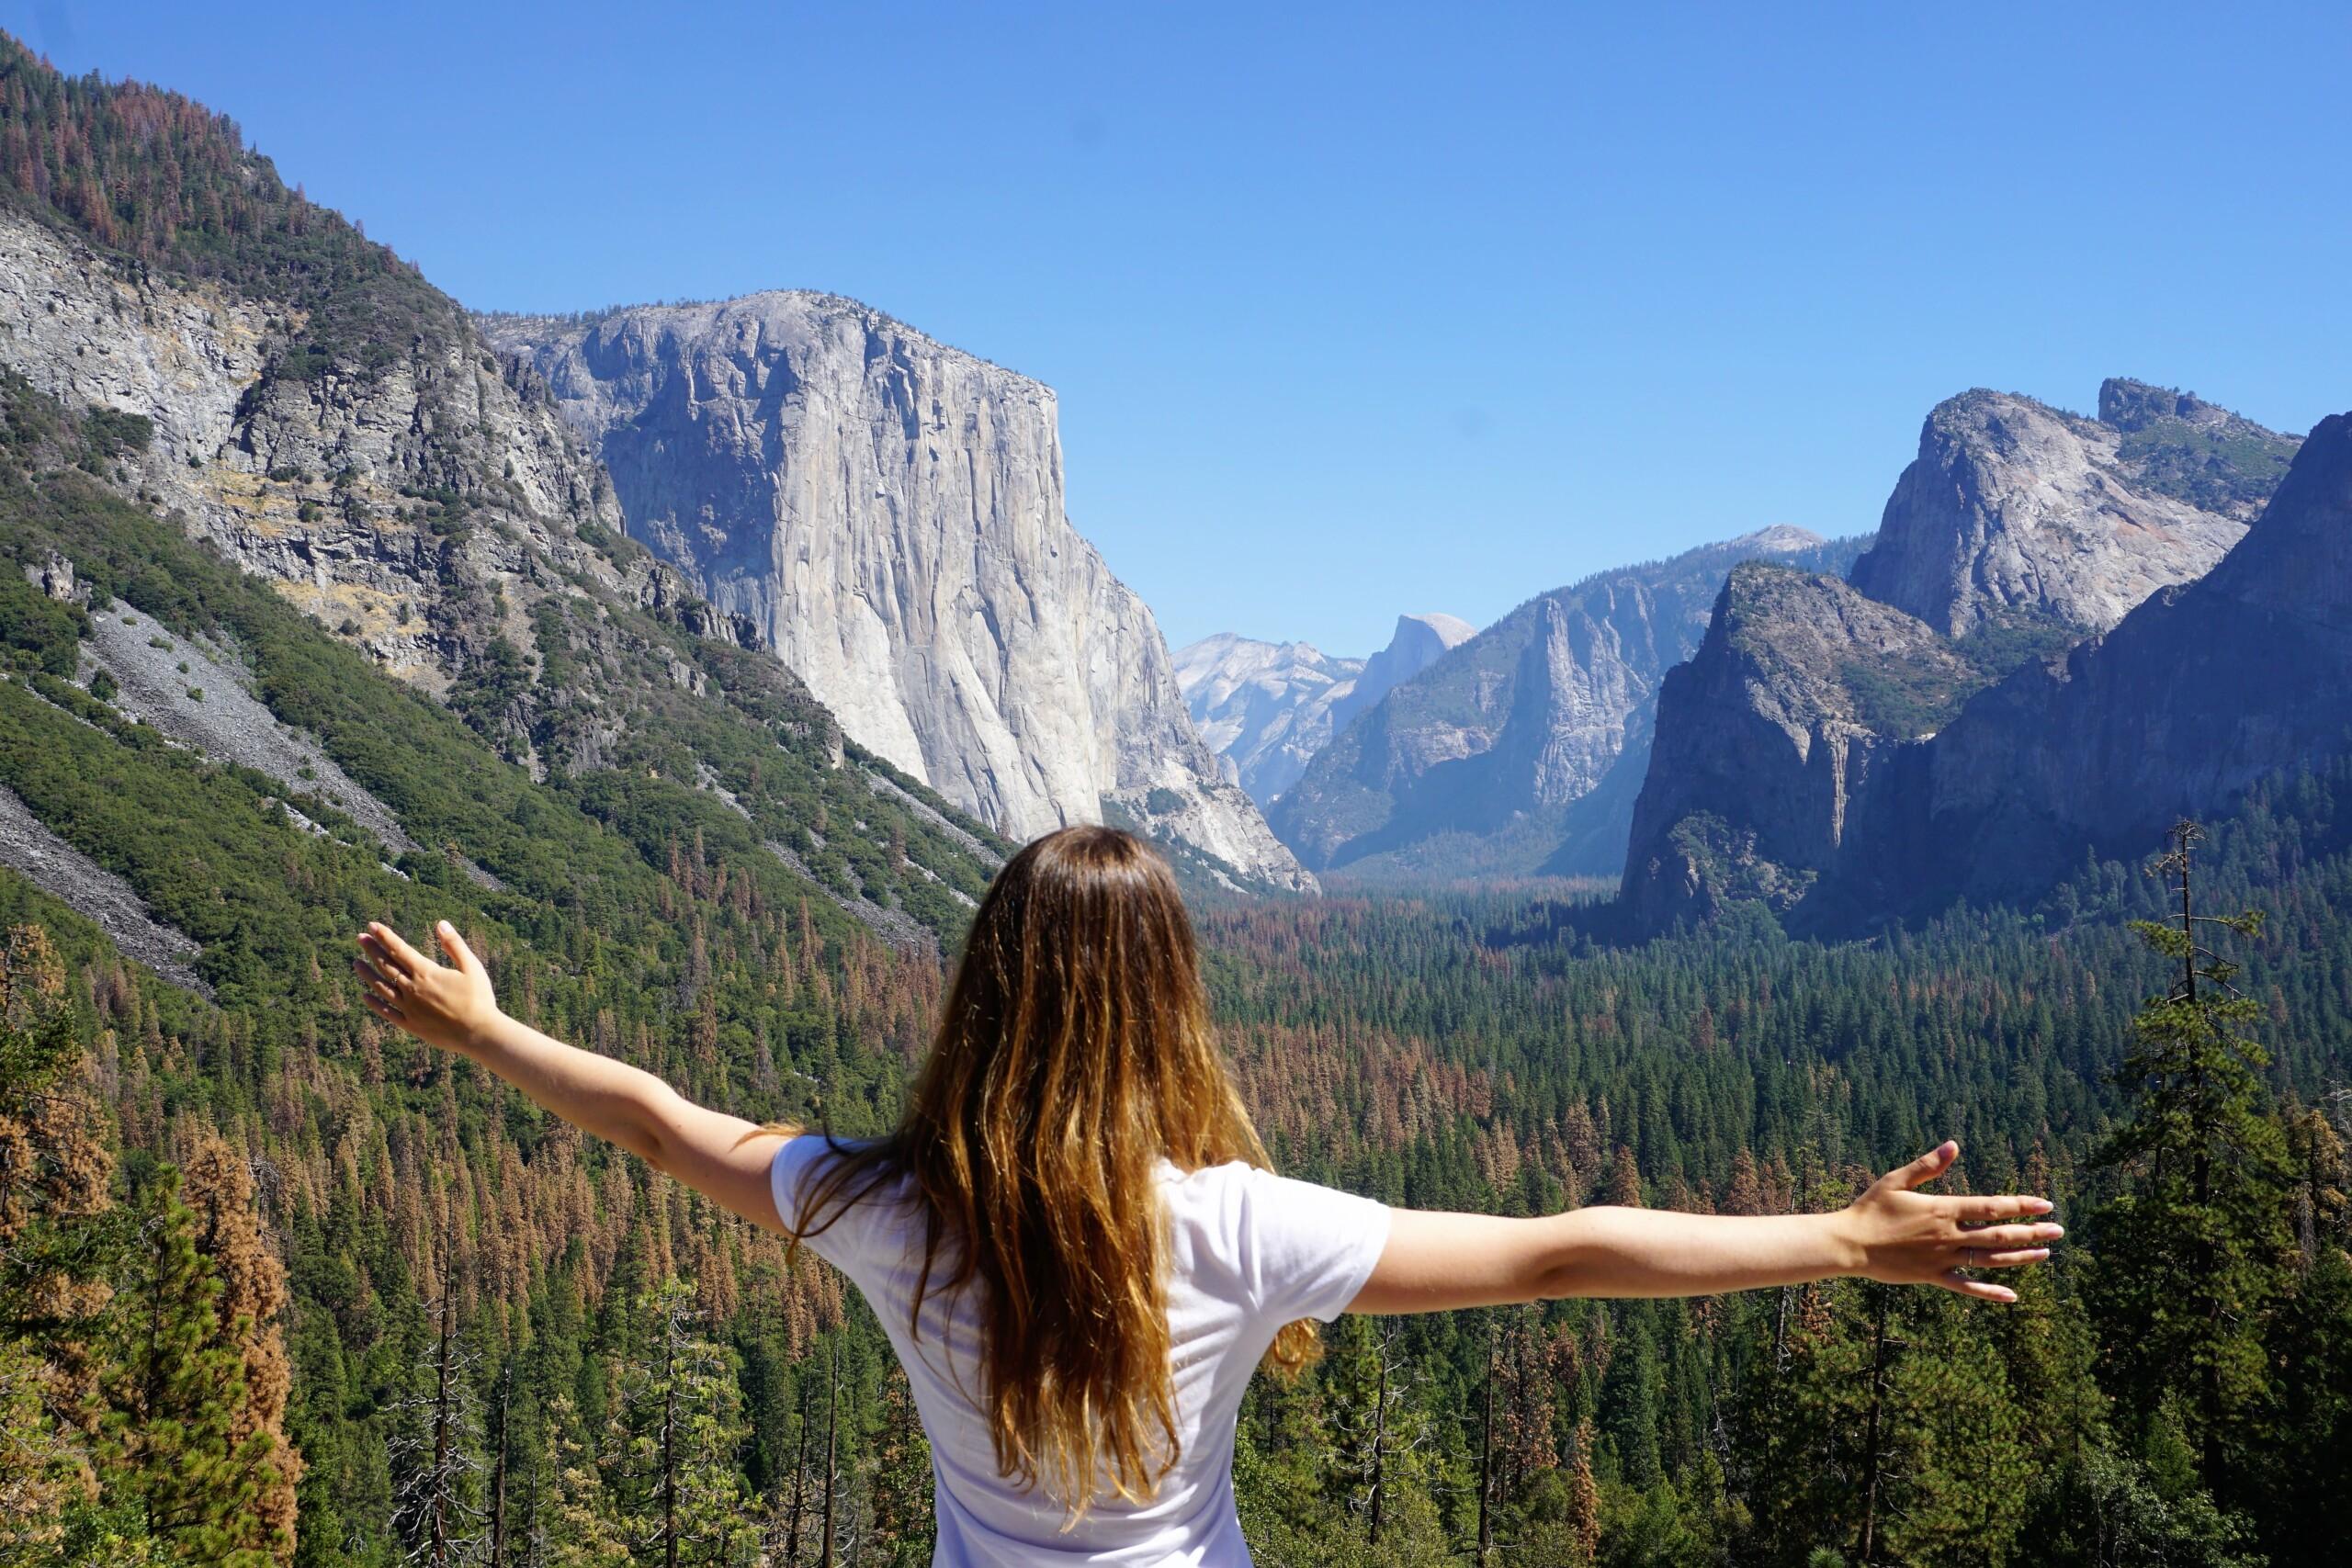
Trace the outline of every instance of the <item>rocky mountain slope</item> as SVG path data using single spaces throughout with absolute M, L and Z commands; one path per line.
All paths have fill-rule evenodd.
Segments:
M 808 292 L 771 292 L 714 304 L 629 308 L 589 319 L 484 318 L 491 339 L 545 379 L 561 411 L 607 464 L 631 533 L 686 573 L 708 602 L 752 625 L 858 740 L 1015 839 L 1079 820 L 1114 819 L 1138 828 L 1239 886 L 1313 886 L 1194 732 L 1154 618 L 1066 519 L 1055 399 L 1045 386 L 951 349 L 855 301 Z
M 1613 875 L 1621 867 L 1634 796 L 1645 766 L 1658 680 L 1695 649 L 1725 575 L 1736 562 L 1758 556 L 1837 570 L 1852 558 L 1855 544 L 1828 544 L 1799 528 L 1775 527 L 1658 562 L 1611 571 L 1532 599 L 1389 693 L 1326 746 L 1270 814 L 1276 829 L 1309 866 L 1370 876 L 1543 873 Z
M 1855 563 L 1850 579 L 1861 592 L 1957 637 L 1980 627 L 2046 620 L 2083 631 L 2107 630 L 2155 589 L 2200 577 L 2243 536 L 2245 522 L 2277 483 L 2297 443 L 2190 397 L 2119 378 L 2101 387 L 2099 420 L 2082 419 L 2021 396 L 1976 389 L 1949 400 L 1931 412 L 1923 426 L 1918 457 L 1896 481 L 1873 547 Z
M 1645 931 L 1758 897 L 1799 928 L 1838 931 L 1932 911 L 1957 897 L 2023 897 L 2078 863 L 2086 849 L 2130 849 L 2180 814 L 2218 810 L 2255 778 L 2327 755 L 2352 726 L 2346 618 L 2352 588 L 2343 522 L 2352 503 L 2352 457 L 2339 420 L 2297 444 L 2186 395 L 2133 382 L 2109 381 L 2097 426 L 2015 400 L 1968 393 L 1931 415 L 1923 457 L 1899 481 L 1878 547 L 1856 564 L 1851 581 L 1735 573 L 1698 657 L 1668 682 L 1623 886 L 1628 918 Z M 1955 475 L 1984 481 L 1971 528 L 1953 530 L 1954 511 L 1919 503 Z M 2197 568 L 2199 553 L 2233 528 L 2241 542 L 2188 582 L 2151 581 Z M 2235 520 L 2263 492 L 2283 451 L 2293 466 L 2250 529 Z
M 2063 661 L 2030 666 L 1973 701 L 1935 742 L 1926 787 L 1905 818 L 1921 851 L 1923 882 L 1971 896 L 2006 897 L 2033 891 L 2078 858 L 2085 844 L 2138 846 L 2181 816 L 2214 812 L 2253 782 L 2352 750 L 2352 415 L 2336 414 L 2315 426 L 2248 536 L 2203 579 L 2145 602 L 2105 637 L 2081 644 Z
M 1947 637 L 1905 613 L 1869 599 L 1836 577 L 1748 562 L 1731 571 L 1697 653 L 1666 675 L 1658 699 L 1656 738 L 1629 832 L 1634 853 L 1623 874 L 1629 914 L 1645 931 L 1703 916 L 1735 898 L 1757 898 L 1785 912 L 1831 879 L 1856 897 L 1886 892 L 1885 879 L 1908 870 L 1880 860 L 1868 818 L 1892 796 L 1918 740 L 1984 680 Z
M 626 540 L 611 484 L 523 365 L 501 364 L 461 310 L 380 245 L 287 187 L 224 120 L 178 96 L 132 84 L 63 83 L 11 40 L 0 39 L 0 80 L 26 154 L 0 171 L 0 376 L 6 441 L 31 488 L 11 499 L 6 548 L 80 627 L 55 674 L 107 691 L 106 710 L 219 763 L 252 770 L 356 823 L 389 862 L 427 844 L 494 885 L 475 846 L 423 829 L 341 773 L 267 682 L 268 650 L 234 637 L 201 642 L 164 626 L 131 631 L 124 608 L 75 584 L 76 559 L 123 548 L 137 518 L 168 520 L 173 533 L 263 581 L 313 626 L 458 717 L 529 778 L 580 782 L 623 769 L 693 790 L 728 789 L 765 837 L 797 857 L 805 886 L 906 942 L 952 931 L 1002 850 L 974 822 L 943 829 L 889 791 L 902 788 L 888 762 L 847 745 L 831 715 L 772 657 L 751 624 L 713 611 L 676 571 Z M 149 539 L 133 553 L 160 564 L 165 547 Z
M 1189 645 L 1175 654 L 1177 679 L 1198 732 L 1255 801 L 1264 807 L 1297 780 L 1314 755 L 1357 714 L 1476 632 L 1455 616 L 1430 614 L 1400 615 L 1389 644 L 1367 660 L 1329 657 L 1307 643 L 1268 643 L 1225 632 Z

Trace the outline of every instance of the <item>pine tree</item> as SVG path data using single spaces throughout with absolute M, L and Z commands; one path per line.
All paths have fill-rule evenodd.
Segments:
M 618 1416 L 622 1436 L 620 1506 L 630 1539 L 664 1568 L 734 1562 L 753 1539 L 735 1452 L 743 1437 L 740 1388 L 729 1351 L 698 1333 L 699 1320 L 692 1286 L 673 1276 L 639 1298 L 634 1358 L 622 1371 Z
M 1917 1292 L 1870 1283 L 1843 1281 L 1813 1291 L 1787 1337 L 1784 1366 L 1769 1359 L 1770 1325 L 1764 1325 L 1734 1449 L 1743 1467 L 1757 1534 L 1770 1562 L 1798 1563 L 1826 1547 L 1856 1566 L 2002 1561 L 2021 1523 L 2027 1460 L 2018 1438 L 2021 1420 L 2002 1368 L 1957 1308 Z
M 300 1454 L 288 1438 L 284 1423 L 293 1377 L 281 1337 L 281 1317 L 288 1300 L 284 1268 L 262 1233 L 250 1165 L 220 1136 L 199 1133 L 185 1167 L 186 1199 L 197 1219 L 196 1245 L 218 1276 L 222 1289 L 214 1305 L 222 1338 L 243 1359 L 240 1396 L 230 1423 L 229 1440 L 239 1449 L 258 1438 L 266 1444 L 268 1473 L 252 1505 L 254 1519 L 269 1537 L 280 1562 L 291 1561 L 297 1542 L 297 1486 L 303 1470 Z
M 179 1197 L 180 1173 L 164 1166 L 137 1205 L 138 1232 L 114 1305 L 116 1356 L 102 1380 L 109 1411 L 108 1486 L 129 1499 L 141 1527 L 174 1560 L 239 1568 L 268 1568 L 291 1543 L 264 1521 L 263 1507 L 280 1483 L 279 1457 L 269 1431 L 250 1428 L 245 1362 L 234 1324 L 224 1329 L 218 1308 L 224 1292 L 220 1276 L 197 1249 L 198 1217 Z
M 2175 979 L 2134 1020 L 2134 1042 L 2118 1077 L 2133 1098 L 2131 1116 L 2099 1152 L 2100 1164 L 2124 1171 L 2127 1190 L 2098 1217 L 2090 1299 L 2101 1329 L 2111 1388 L 2143 1426 L 2168 1393 L 2182 1393 L 2180 1416 L 2204 1483 L 2226 1502 L 2234 1493 L 2233 1463 L 2251 1440 L 2249 1425 L 2270 1396 L 2272 1380 L 2263 1342 L 2266 1314 L 2284 1286 L 2285 1262 L 2291 1249 L 2287 1201 L 2291 1178 L 2280 1129 L 2267 1112 L 2259 1077 L 2268 1055 L 2244 1033 L 2261 1008 L 2232 985 L 2238 967 L 2205 944 L 2209 931 L 2255 936 L 2263 924 L 2257 911 L 2208 917 L 2194 904 L 2194 859 L 2203 830 L 2182 821 L 2156 866 L 2177 896 L 2177 913 L 2165 921 L 2134 921 L 2134 931 L 2174 966 Z
M 549 1402 L 548 1423 L 551 1432 L 542 1500 L 535 1508 L 526 1559 L 531 1568 L 629 1568 L 632 1558 L 626 1525 L 606 1485 L 599 1460 L 587 1440 L 577 1407 L 569 1396 L 559 1394 Z
M 40 927 L 12 930 L 0 956 L 0 1556 L 55 1543 L 65 1533 L 64 1507 L 96 1500 L 95 1340 L 112 1291 L 107 1276 L 119 1255 L 121 1232 L 111 1197 L 112 1157 L 100 1136 L 96 1114 L 80 1086 L 86 1053 L 65 994 L 62 968 Z
M 927 1568 L 933 1557 L 933 1483 L 930 1450 L 903 1371 L 894 1364 L 886 1372 L 880 1409 L 880 1427 L 874 1437 L 874 1541 L 882 1562 L 895 1568 Z

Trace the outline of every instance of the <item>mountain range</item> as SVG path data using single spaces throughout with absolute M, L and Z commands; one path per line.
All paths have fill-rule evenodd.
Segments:
M 2223 809 L 2246 784 L 2341 750 L 2348 720 L 2346 512 L 2352 468 L 2342 420 L 2328 420 L 2301 443 L 2177 392 L 2111 379 L 2092 422 L 2009 395 L 1973 391 L 1939 406 L 1850 578 L 1742 566 L 1724 585 L 1699 652 L 1664 683 L 1651 767 L 1637 803 L 1622 898 L 1634 930 L 1653 931 L 1756 899 L 1800 929 L 1846 930 L 1935 911 L 1957 898 L 2028 898 L 2094 853 L 2143 850 L 2174 818 Z
M 1017 840 L 1076 821 L 1116 820 L 1138 828 L 1231 885 L 1305 889 L 1313 886 L 1193 733 L 1155 618 L 1066 518 L 1056 397 L 1043 385 L 942 344 L 873 309 L 832 295 L 780 290 L 713 304 L 635 307 L 587 318 L 488 317 L 481 324 L 498 352 L 520 362 L 606 469 L 629 531 L 725 615 L 752 626 L 859 742 Z
M 2122 378 L 2103 385 L 2095 418 L 1980 389 L 1936 407 L 1872 536 L 1836 541 L 1781 525 L 1542 592 L 1480 632 L 1446 615 L 1401 615 L 1389 646 L 1364 660 L 1226 635 L 1169 655 L 1151 614 L 1069 521 L 1054 393 L 848 299 L 800 290 L 567 316 L 469 316 L 390 253 L 304 199 L 187 101 L 129 88 L 107 111 L 155 135 L 55 130 L 62 160 L 23 160 L 0 221 L 0 363 L 51 426 L 80 430 L 85 478 L 261 582 L 324 635 L 447 712 L 527 781 L 562 787 L 632 769 L 756 828 L 780 865 L 892 941 L 935 939 L 1010 843 L 1069 821 L 1113 820 L 1153 836 L 1200 886 L 1311 892 L 1320 873 L 1363 880 L 1537 874 L 1615 876 L 1637 926 L 1652 929 L 1754 892 L 1803 922 L 1913 908 L 1944 891 L 2020 887 L 2044 850 L 1973 855 L 1967 875 L 1928 876 L 1914 862 L 1962 828 L 2045 848 L 2124 829 L 2099 790 L 2132 771 L 2080 750 L 2108 725 L 2157 722 L 2134 624 L 2221 624 L 2223 583 L 2256 604 L 2251 551 L 2300 443 L 2191 395 Z M 243 690 L 264 707 L 199 706 L 114 631 L 93 631 L 73 661 L 77 681 L 104 672 L 115 710 L 367 822 L 390 864 L 429 840 L 305 734 L 286 735 L 251 648 L 197 649 L 215 694 Z M 875 811 L 786 820 L 789 768 L 744 750 L 753 731 L 811 767 L 853 773 Z M 18 545 L 37 593 L 119 628 L 123 606 L 81 597 L 72 550 Z M 2241 750 L 2254 768 L 2309 756 L 2324 716 L 2279 708 Z M 2191 805 L 2225 788 L 2212 768 L 2158 793 Z M 2129 692 L 2134 713 L 2075 714 L 2086 692 Z M 1994 779 L 1956 773 L 1960 757 L 2009 759 Z M 17 799 L 25 843 L 58 828 Z M 197 243 L 215 209 L 243 241 Z
M 1611 876 L 1621 866 L 1633 796 L 1645 761 L 1657 680 L 1695 648 L 1715 594 L 1734 562 L 1755 556 L 1842 569 L 1859 547 L 1781 525 L 1654 562 L 1606 571 L 1531 600 L 1475 636 L 1462 638 L 1371 701 L 1329 708 L 1330 739 L 1315 750 L 1268 812 L 1275 830 L 1310 869 L 1375 880 L 1543 873 Z M 1239 688 L 1277 716 L 1281 705 L 1245 685 Z M 1211 718 L 1203 727 L 1214 741 L 1228 732 Z M 1217 688 L 1205 683 L 1192 689 L 1196 705 Z M 1304 721 L 1282 739 L 1296 751 Z M 1279 733 L 1272 725 L 1239 735 Z
M 1199 734 L 1253 799 L 1265 807 L 1296 781 L 1313 756 L 1362 711 L 1476 633 L 1467 623 L 1444 614 L 1400 615 L 1389 644 L 1367 659 L 1334 658 L 1304 642 L 1272 643 L 1221 633 L 1186 646 L 1175 655 L 1177 680 Z
M 1203 735 L 1266 803 L 1272 829 L 1311 870 L 1352 880 L 1424 881 L 1545 874 L 1617 878 L 1629 931 L 1653 931 L 1757 897 L 1801 927 L 1929 913 L 1953 897 L 2019 897 L 2078 863 L 2082 853 L 2145 838 L 2148 812 L 2216 808 L 2263 773 L 2324 755 L 2331 698 L 2275 715 L 2219 762 L 2165 728 L 2195 682 L 2138 691 L 2148 626 L 2220 625 L 2222 584 L 2243 584 L 2287 546 L 2242 548 L 2303 444 L 2190 394 L 2129 378 L 2111 378 L 2088 418 L 2017 395 L 1974 389 L 1935 407 L 1872 534 L 1835 543 L 1784 526 L 1595 577 L 1532 600 L 1349 714 L 1341 699 L 1370 683 L 1311 647 L 1218 637 L 1184 649 L 1178 667 Z M 2325 564 L 2313 559 L 2306 592 L 2329 592 Z

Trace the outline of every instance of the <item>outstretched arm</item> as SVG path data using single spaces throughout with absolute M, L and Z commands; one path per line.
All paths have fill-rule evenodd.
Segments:
M 781 1224 L 768 1187 L 770 1168 L 784 1134 L 688 1101 L 656 1077 L 628 1065 L 565 1044 L 505 1015 L 497 1007 L 488 973 L 451 923 L 443 920 L 435 932 L 450 962 L 444 965 L 418 951 L 386 925 L 373 922 L 358 940 L 364 956 L 354 963 L 372 1011 L 438 1047 L 469 1056 L 557 1116 L 622 1147 L 740 1215 L 773 1229 Z
M 1384 1255 L 1350 1310 L 1369 1314 L 1427 1312 L 1561 1297 L 1657 1297 L 1704 1295 L 1854 1274 L 1890 1283 L 1927 1283 L 1989 1302 L 2014 1303 L 2013 1290 L 1969 1277 L 1968 1269 L 2017 1268 L 2043 1260 L 2064 1228 L 2054 1224 L 2006 1224 L 2050 1213 L 2054 1206 L 2040 1196 L 1943 1197 L 1914 1190 L 1951 1168 L 1959 1145 L 1949 1143 L 1882 1178 L 1849 1206 L 1834 1213 L 1746 1217 L 1599 1206 L 1532 1220 L 1396 1210 Z

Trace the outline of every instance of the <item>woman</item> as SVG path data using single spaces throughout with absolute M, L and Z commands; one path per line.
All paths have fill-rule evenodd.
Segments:
M 936 1475 L 937 1563 L 1246 1564 L 1232 1492 L 1230 1459 L 1243 1387 L 1261 1360 L 1295 1370 L 1313 1355 L 1314 1326 L 1344 1312 L 1403 1314 L 1576 1296 L 1694 1296 L 1852 1273 L 2008 1303 L 2015 1293 L 1964 1272 L 2041 1261 L 2058 1225 L 2008 1223 L 2051 1212 L 2039 1197 L 1937 1198 L 1916 1192 L 1957 1156 L 1950 1143 L 1883 1179 L 1840 1213 L 1745 1218 L 1600 1207 L 1529 1220 L 1405 1211 L 1273 1174 L 1212 1039 L 1188 920 L 1166 863 L 1130 835 L 1077 827 L 1035 840 L 1007 863 L 982 901 L 903 1122 L 887 1138 L 846 1145 L 692 1105 L 650 1074 L 554 1041 L 500 1013 L 485 969 L 447 922 L 437 930 L 446 966 L 373 924 L 356 967 L 378 1015 L 478 1062 L 566 1120 L 616 1143 L 736 1213 L 803 1243 L 850 1275 L 893 1338 L 931 1439 Z

